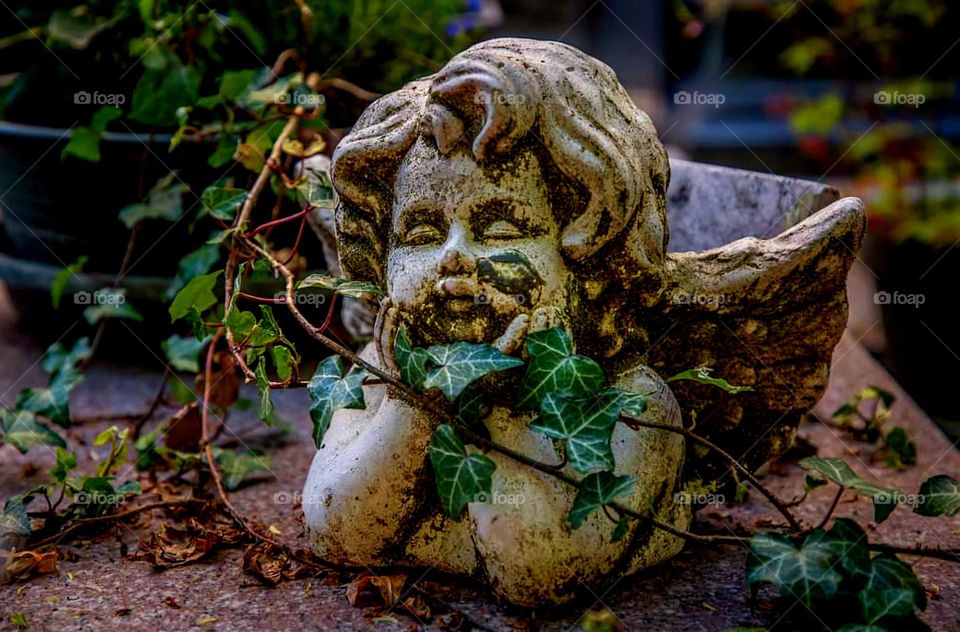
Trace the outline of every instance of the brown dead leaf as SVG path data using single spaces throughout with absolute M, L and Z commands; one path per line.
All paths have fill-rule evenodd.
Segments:
M 145 541 L 141 541 L 136 552 L 132 555 L 132 559 L 149 561 L 155 568 L 172 568 L 195 561 L 205 556 L 219 546 L 229 546 L 237 543 L 243 539 L 245 533 L 231 525 L 212 519 L 203 524 L 195 518 L 190 518 L 182 529 L 164 523 Z
M 181 607 L 177 601 L 173 597 L 167 596 L 161 602 L 172 609 L 181 609 Z
M 246 551 L 243 558 L 243 572 L 253 575 L 267 585 L 276 586 L 284 579 L 284 569 L 289 563 L 289 558 L 284 551 L 265 543 L 250 546 Z
M 212 405 L 226 409 L 238 400 L 240 389 L 240 379 L 239 372 L 235 370 L 235 360 L 229 351 L 220 351 L 215 354 L 214 361 L 215 362 L 211 376 L 211 388 L 210 401 Z M 195 383 L 195 391 L 200 395 L 204 390 L 204 374 L 202 373 L 197 376 Z
M 357 608 L 362 608 L 376 605 L 380 602 L 378 593 L 371 583 L 371 575 L 362 575 L 350 583 L 347 588 L 346 593 L 347 598 L 350 605 Z
M 199 450 L 199 446 L 202 436 L 201 418 L 198 403 L 194 402 L 183 407 L 166 421 L 167 428 L 164 440 L 166 447 L 175 450 L 187 452 L 195 452 Z
M 394 606 L 398 601 L 402 594 L 404 585 L 406 584 L 407 576 L 403 574 L 392 575 L 370 576 L 370 584 L 377 588 L 384 603 L 388 606 Z
M 405 611 L 422 621 L 428 621 L 431 617 L 431 610 L 425 599 L 419 594 L 413 594 L 403 599 L 397 610 Z
M 119 608 L 114 611 L 114 616 L 119 617 L 125 616 L 129 615 L 132 611 L 132 609 L 130 608 Z
M 52 574 L 56 572 L 56 562 L 59 556 L 55 550 L 44 553 L 29 550 L 16 553 L 9 557 L 4 567 L 2 575 L 3 583 L 12 583 L 25 580 L 40 574 Z

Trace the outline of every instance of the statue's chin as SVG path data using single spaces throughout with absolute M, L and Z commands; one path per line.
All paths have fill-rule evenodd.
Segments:
M 515 315 L 499 313 L 486 304 L 476 302 L 471 298 L 465 298 L 434 302 L 415 311 L 410 326 L 415 338 L 421 345 L 445 344 L 462 341 L 478 344 L 483 343 L 492 343 L 504 332 Z

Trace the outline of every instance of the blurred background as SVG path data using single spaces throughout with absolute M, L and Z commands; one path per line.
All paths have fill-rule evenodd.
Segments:
M 429 73 L 472 41 L 504 35 L 556 39 L 580 48 L 612 66 L 640 107 L 650 113 L 672 157 L 811 179 L 867 201 L 870 235 L 850 278 L 851 334 L 879 358 L 931 416 L 955 437 L 960 436 L 960 412 L 950 398 L 960 361 L 960 332 L 954 316 L 956 279 L 960 276 L 960 110 L 957 93 L 960 52 L 960 6 L 947 0 L 646 0 L 425 0 L 342 2 L 261 2 L 254 9 L 239 2 L 83 2 L 40 1 L 0 6 L 0 275 L 6 282 L 5 313 L 18 332 L 51 343 L 86 305 L 51 306 L 49 287 L 60 278 L 69 292 L 105 285 L 123 286 L 148 323 L 189 275 L 203 273 L 217 263 L 193 222 L 178 221 L 194 203 L 179 196 L 225 176 L 237 160 L 252 173 L 269 137 L 253 138 L 237 104 L 259 71 L 323 73 L 321 137 L 327 154 L 373 96 Z M 231 132 L 230 142 L 203 142 L 215 128 Z M 96 330 L 97 323 L 88 318 L 78 328 Z M 182 176 L 164 183 L 172 169 Z M 283 58 L 291 45 L 301 53 Z

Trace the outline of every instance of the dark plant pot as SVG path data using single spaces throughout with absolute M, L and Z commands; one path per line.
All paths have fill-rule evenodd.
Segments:
M 907 241 L 899 244 L 875 242 L 870 249 L 871 266 L 879 276 L 877 293 L 873 298 L 881 307 L 887 342 L 886 358 L 892 373 L 928 414 L 935 418 L 944 430 L 954 438 L 960 437 L 960 414 L 954 397 L 955 377 L 960 366 L 960 329 L 956 325 L 956 304 L 957 280 L 960 276 L 960 249 L 943 247 L 938 248 L 916 241 Z
M 217 175 L 206 164 L 207 151 L 191 145 L 168 154 L 169 135 L 144 135 L 107 132 L 101 142 L 101 162 L 92 163 L 69 156 L 61 161 L 61 152 L 69 141 L 70 131 L 0 121 L 0 215 L 3 221 L 0 236 L 0 279 L 4 280 L 19 314 L 19 326 L 25 331 L 54 339 L 82 316 L 83 306 L 73 304 L 73 291 L 92 291 L 111 284 L 124 258 L 130 233 L 118 218 L 119 211 L 128 204 L 139 202 L 157 181 L 177 169 L 196 192 Z M 156 221 L 143 223 L 130 259 L 129 274 L 121 283 L 130 301 L 145 315 L 145 323 L 129 323 L 138 334 L 149 340 L 151 327 L 163 318 L 169 323 L 162 293 L 183 255 L 203 241 L 204 236 L 194 236 L 197 244 L 186 238 L 185 224 L 171 229 L 169 222 Z M 89 257 L 84 274 L 73 278 L 64 293 L 60 311 L 52 308 L 49 291 L 55 273 L 82 255 Z M 184 208 L 189 209 L 194 198 L 188 193 L 184 198 Z

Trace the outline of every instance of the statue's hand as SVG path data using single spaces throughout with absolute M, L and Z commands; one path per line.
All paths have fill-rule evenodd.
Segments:
M 385 298 L 382 303 L 374 327 L 373 335 L 384 368 L 394 374 L 399 374 L 394 352 L 396 336 L 401 324 L 399 309 L 393 306 L 389 298 Z
M 569 328 L 558 307 L 538 307 L 530 314 L 521 314 L 515 317 L 503 334 L 494 341 L 493 345 L 505 354 L 514 354 L 519 351 L 525 356 L 524 342 L 527 336 L 531 333 L 542 331 L 556 327 L 560 327 L 569 333 Z

